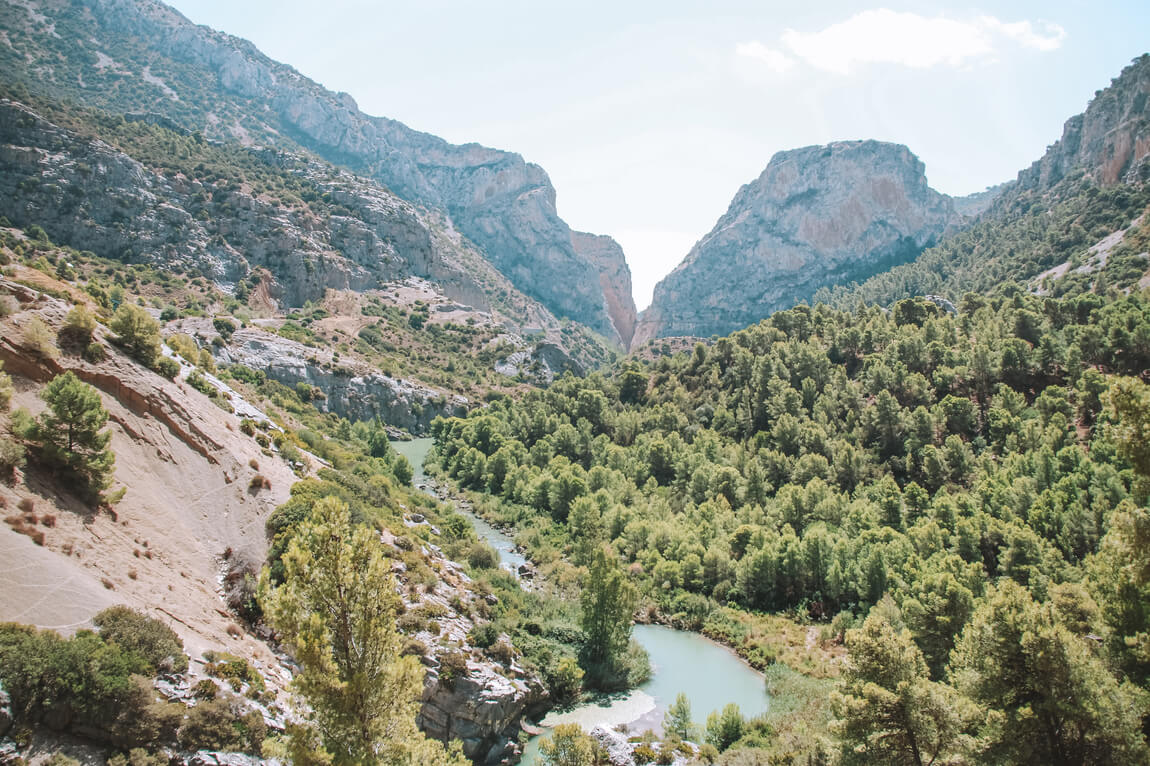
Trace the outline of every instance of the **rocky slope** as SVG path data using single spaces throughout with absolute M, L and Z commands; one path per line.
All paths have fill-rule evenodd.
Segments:
M 631 346 L 662 336 L 727 334 L 809 297 L 820 287 L 864 278 L 915 257 L 960 219 L 949 198 L 929 188 L 922 163 L 904 146 L 874 141 L 848 141 L 776 153 L 759 178 L 741 188 L 726 213 L 677 268 L 656 286 L 653 303 L 641 317 Z
M 1019 173 L 1017 184 L 1019 190 L 1045 190 L 1051 188 L 1075 169 L 1083 169 L 1097 183 L 1105 185 L 1149 179 L 1135 177 L 1143 168 L 1142 161 L 1150 155 L 1150 118 L 1147 107 L 1150 100 L 1150 54 L 1143 54 L 1130 65 L 1106 88 L 1097 92 L 1083 113 L 1070 118 L 1065 124 L 1062 137 L 1031 167 Z
M 324 461 L 307 453 L 294 467 L 246 432 L 240 419 L 254 419 L 264 429 L 276 429 L 263 413 L 219 383 L 228 407 L 222 407 L 185 381 L 190 368 L 169 381 L 119 352 L 101 325 L 94 336 L 106 349 L 107 359 L 91 363 L 68 351 L 47 356 L 33 349 L 26 337 L 36 319 L 57 331 L 71 305 L 56 294 L 84 302 L 87 296 L 73 285 L 20 265 L 8 265 L 0 287 L 12 313 L 0 319 L 0 361 L 14 382 L 13 406 L 37 412 L 45 407 L 38 394 L 44 383 L 67 369 L 96 388 L 108 413 L 117 485 L 128 490 L 113 510 L 88 508 L 58 486 L 49 473 L 31 465 L 0 485 L 0 508 L 5 509 L 0 541 L 5 581 L 0 593 L 0 621 L 15 621 L 68 633 L 91 626 L 91 617 L 105 607 L 125 603 L 167 623 L 180 635 L 192 660 L 189 674 L 170 677 L 158 691 L 169 699 L 192 700 L 191 686 L 206 674 L 205 651 L 226 651 L 246 660 L 263 676 L 271 692 L 265 713 L 270 727 L 281 731 L 291 702 L 285 690 L 294 666 L 268 639 L 267 629 L 245 630 L 227 605 L 230 573 L 259 571 L 268 550 L 265 521 L 300 476 L 312 476 Z M 431 737 L 462 740 L 464 752 L 478 763 L 498 763 L 518 752 L 515 742 L 521 717 L 532 707 L 546 704 L 547 694 L 539 679 L 524 669 L 507 636 L 501 637 L 506 649 L 499 657 L 471 647 L 468 636 L 492 596 L 474 590 L 462 566 L 448 558 L 435 543 L 441 532 L 400 494 L 393 497 L 404 524 L 381 532 L 380 542 L 390 559 L 407 610 L 435 615 L 438 628 L 426 624 L 411 634 L 426 670 L 419 723 Z M 199 753 L 172 763 L 254 765 L 258 759 Z M 59 750 L 60 736 L 47 732 L 19 752 L 26 757 Z M 464 666 L 449 679 L 440 672 L 446 654 L 461 656 Z M 107 755 L 103 746 L 81 743 L 90 763 L 102 763 Z M 5 753 L 3 695 L 0 688 L 0 763 Z M 408 566 L 421 570 L 418 588 Z
M 557 215 L 554 190 L 545 171 L 516 154 L 470 144 L 457 146 L 393 120 L 363 115 L 349 95 L 329 92 L 289 67 L 269 59 L 245 41 L 193 24 L 173 9 L 153 0 L 82 0 L 65 4 L 34 0 L 20 4 L 5 0 L 6 11 L 0 18 L 7 45 L 0 47 L 0 70 L 10 82 L 22 83 L 34 91 L 123 112 L 155 112 L 205 136 L 252 145 L 303 147 L 381 183 L 406 200 L 444 211 L 458 230 L 478 245 L 486 258 L 521 290 L 537 299 L 556 314 L 578 320 L 606 336 L 619 338 L 598 280 L 598 268 L 575 252 L 570 229 Z

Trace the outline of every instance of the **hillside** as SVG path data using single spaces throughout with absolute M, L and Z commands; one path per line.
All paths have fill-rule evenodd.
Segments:
M 1097 92 L 1085 111 L 1067 120 L 1060 140 L 1002 191 L 973 227 L 942 240 L 937 247 L 926 250 L 915 262 L 895 268 L 854 285 L 839 285 L 814 297 L 844 308 L 860 302 L 888 305 L 902 298 L 936 293 L 957 301 L 965 291 L 985 292 L 1004 282 L 1015 282 L 1058 295 L 1111 286 L 1126 290 L 1137 288 L 1150 267 L 1144 244 L 1134 237 L 1110 259 L 1092 259 L 1092 250 L 1105 241 L 1108 253 L 1119 235 L 1142 217 L 1150 200 L 1147 182 L 1150 178 L 1150 55 L 1142 55 L 1105 88 Z
M 555 192 L 545 172 L 518 155 L 471 144 L 456 146 L 390 119 L 365 116 L 347 94 L 330 93 L 291 68 L 267 58 L 248 42 L 193 24 L 171 8 L 153 0 L 34 0 L 25 4 L 10 4 L 0 23 L 7 44 L 0 51 L 0 70 L 6 83 L 21 85 L 43 97 L 99 107 L 114 114 L 155 115 L 162 123 L 226 143 L 293 151 L 304 149 L 375 182 L 407 202 L 438 211 L 448 219 L 440 225 L 468 237 L 484 257 L 522 292 L 543 303 L 552 313 L 579 321 L 601 334 L 619 340 L 615 325 L 635 309 L 628 296 L 624 306 L 607 300 L 599 285 L 600 268 L 579 256 L 572 243 L 572 232 L 556 213 Z M 625 263 L 611 263 L 610 269 L 626 268 Z

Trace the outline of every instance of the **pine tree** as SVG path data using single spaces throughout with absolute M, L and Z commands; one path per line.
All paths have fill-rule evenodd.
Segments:
M 95 499 L 111 483 L 115 457 L 108 446 L 111 436 L 110 432 L 100 432 L 108 420 L 108 413 L 102 406 L 99 394 L 94 388 L 84 383 L 69 371 L 54 378 L 42 391 L 40 395 L 50 409 L 41 415 L 33 426 L 30 434 L 41 462 L 63 471 L 78 484 L 79 488 Z
M 669 707 L 664 716 L 663 727 L 665 734 L 674 734 L 683 739 L 690 739 L 693 724 L 691 717 L 691 708 L 689 700 L 685 693 L 679 692 L 673 704 Z
M 625 661 L 631 636 L 631 621 L 637 601 L 637 591 L 603 550 L 599 548 L 593 557 L 586 586 L 581 595 L 582 627 L 587 636 L 581 658 L 590 686 L 601 688 L 625 685 L 626 665 Z
M 325 756 L 316 757 L 316 731 L 332 764 L 395 764 L 399 766 L 461 766 L 465 763 L 457 749 L 445 750 L 439 743 L 427 740 L 414 723 L 422 690 L 423 670 L 415 657 L 401 655 L 403 640 L 395 621 L 399 598 L 377 537 L 366 525 L 352 529 L 347 505 L 333 497 L 318 500 L 310 517 L 296 532 L 284 556 L 285 584 L 271 591 L 266 571 L 261 583 L 265 612 L 302 667 L 292 684 L 313 712 L 314 728 L 298 727 L 292 732 L 294 753 L 311 752 L 308 763 L 324 763 Z
M 543 763 L 547 766 L 594 766 L 598 762 L 596 753 L 597 749 L 595 740 L 582 731 L 578 724 L 560 724 L 554 728 L 549 737 L 539 744 Z
M 846 642 L 850 652 L 850 664 L 832 697 L 844 766 L 855 764 L 885 764 L 911 766 L 950 762 L 947 758 L 969 743 L 963 732 L 965 720 L 973 715 L 972 706 L 944 684 L 931 682 L 924 659 L 907 629 L 894 626 L 883 609 L 875 608 L 860 628 L 848 632 Z

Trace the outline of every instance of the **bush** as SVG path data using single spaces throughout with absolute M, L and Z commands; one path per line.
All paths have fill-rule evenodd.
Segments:
M 107 766 L 168 766 L 169 759 L 161 754 L 151 754 L 143 748 L 134 748 L 125 755 L 121 753 L 116 754 L 108 758 L 107 762 Z
M 188 668 L 188 657 L 184 654 L 182 641 L 177 634 L 161 622 L 125 606 L 112 606 L 98 613 L 92 620 L 98 628 L 100 636 L 107 642 L 116 644 L 126 650 L 135 652 L 148 663 L 152 671 L 182 673 Z
M 55 343 L 55 335 L 39 316 L 32 316 L 25 325 L 22 332 L 23 346 L 32 350 L 41 356 L 48 358 L 55 358 L 59 353 Z
M 218 698 L 204 701 L 189 710 L 187 717 L 178 734 L 179 745 L 188 750 L 241 751 L 259 753 L 266 734 L 266 726 L 261 715 L 257 712 L 244 713 L 237 698 Z
M 491 546 L 482 542 L 476 542 L 471 547 L 468 557 L 468 563 L 474 569 L 496 569 L 499 565 L 499 553 Z
M 468 673 L 466 656 L 459 651 L 445 653 L 439 657 L 440 664 L 439 673 L 440 681 L 449 689 L 454 689 L 455 682 L 460 678 L 466 677 Z
M 473 627 L 468 636 L 470 643 L 475 646 L 482 649 L 487 649 L 493 646 L 497 640 L 499 633 L 494 624 L 488 622 Z
M 176 360 L 169 357 L 159 356 L 154 361 L 152 365 L 153 370 L 164 377 L 170 380 L 174 379 L 180 372 L 182 368 Z
M 210 679 L 202 679 L 194 685 L 191 690 L 194 697 L 199 700 L 213 700 L 219 695 L 219 688 L 217 684 Z
M 92 340 L 85 348 L 82 355 L 85 361 L 95 364 L 105 360 L 107 356 L 106 348 L 99 341 Z
M 150 367 L 161 353 L 160 324 L 141 307 L 130 303 L 124 303 L 119 307 L 110 324 L 111 330 L 115 332 L 121 345 L 134 357 Z
M 166 341 L 167 345 L 177 354 L 190 364 L 194 364 L 198 361 L 199 349 L 195 341 L 190 335 L 183 333 L 178 333 L 168 337 Z
M 77 304 L 68 313 L 59 334 L 62 341 L 85 346 L 90 342 L 97 325 L 96 319 L 83 304 Z
M 54 632 L 11 623 L 0 624 L 0 679 L 11 697 L 14 717 L 31 723 L 42 722 L 55 730 L 64 730 L 75 724 L 105 728 L 115 722 L 117 714 L 128 705 L 134 689 L 133 675 L 148 673 L 148 662 L 137 653 L 106 642 L 90 631 L 79 631 L 74 637 L 65 639 Z
M 11 315 L 20 310 L 20 305 L 18 301 L 14 296 L 8 295 L 0 295 L 0 317 L 6 317 Z

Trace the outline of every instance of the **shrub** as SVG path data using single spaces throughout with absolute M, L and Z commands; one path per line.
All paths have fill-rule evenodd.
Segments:
M 11 295 L 0 295 L 0 317 L 6 317 L 11 315 L 20 310 L 20 305 L 16 298 Z
M 493 623 L 488 622 L 473 627 L 468 636 L 470 643 L 475 646 L 482 649 L 487 649 L 493 646 L 498 639 L 499 633 Z
M 202 679 L 194 685 L 191 690 L 194 697 L 199 700 L 213 700 L 218 696 L 219 688 L 217 684 L 210 679 Z
M 468 557 L 468 563 L 474 569 L 496 569 L 499 565 L 499 553 L 491 546 L 482 542 L 476 542 L 471 547 Z
M 217 698 L 204 701 L 189 710 L 186 720 L 178 733 L 179 745 L 188 750 L 210 750 L 260 752 L 266 733 L 266 726 L 261 715 L 254 711 L 243 713 L 239 699 L 233 698 Z
M 162 376 L 170 380 L 174 379 L 180 372 L 182 368 L 177 361 L 169 357 L 160 356 L 154 360 L 152 366 L 153 370 Z
M 557 702 L 568 702 L 577 699 L 581 691 L 584 672 L 574 657 L 562 657 L 555 665 L 544 669 L 544 679 L 550 692 Z
M 14 388 L 10 376 L 2 372 L 3 365 L 0 361 L 0 411 L 7 411 L 10 405 L 12 397 L 14 393 Z
M 79 345 L 87 345 L 91 340 L 97 325 L 96 319 L 84 304 L 76 304 L 69 312 L 59 333 L 60 340 Z
M 641 743 L 633 750 L 632 754 L 636 764 L 649 764 L 655 762 L 657 757 L 657 753 L 651 745 L 647 743 Z
M 499 640 L 490 648 L 487 654 L 499 662 L 504 665 L 510 665 L 513 661 L 515 657 L 515 650 L 510 644 L 503 640 Z
M 454 689 L 455 682 L 460 678 L 466 677 L 468 673 L 466 656 L 462 652 L 454 651 L 445 653 L 439 657 L 440 664 L 439 673 L 440 681 L 449 689 Z
M 409 656 L 422 657 L 427 654 L 428 649 L 427 645 L 416 639 L 409 639 L 405 644 L 400 653 L 404 656 Z
M 23 346 L 32 350 L 42 356 L 48 358 L 55 358 L 59 353 L 55 343 L 55 335 L 39 316 L 32 316 L 25 325 L 22 332 Z
M 107 759 L 107 766 L 168 766 L 169 759 L 161 754 L 151 754 L 143 748 L 133 748 L 127 754 L 117 753 Z
M 178 333 L 168 337 L 166 341 L 168 346 L 183 359 L 191 364 L 196 364 L 199 354 L 199 349 L 195 341 L 190 335 L 183 333 Z
M 99 341 L 92 340 L 85 348 L 83 352 L 83 357 L 85 361 L 94 364 L 104 361 L 107 357 L 107 352 L 103 345 Z
M 113 643 L 128 651 L 135 652 L 147 662 L 152 672 L 184 672 L 188 666 L 188 660 L 183 651 L 182 641 L 177 634 L 161 622 L 125 606 L 112 606 L 98 613 L 92 620 L 98 628 L 100 636 L 108 643 Z
M 257 492 L 262 489 L 271 489 L 271 484 L 270 480 L 260 474 L 255 474 L 251 479 L 249 483 L 249 489 Z
M 150 367 L 160 354 L 161 343 L 159 323 L 148 314 L 142 307 L 129 303 L 124 303 L 119 307 L 110 324 L 111 329 L 118 337 L 119 341 L 132 356 Z
M 30 498 L 22 498 L 17 504 L 17 508 L 24 513 L 30 513 L 34 511 L 35 501 Z
M 64 729 L 73 724 L 107 726 L 127 702 L 133 690 L 132 675 L 148 672 L 147 661 L 138 654 L 115 644 L 107 643 L 91 631 L 79 631 L 74 637 L 66 639 L 53 632 L 10 623 L 0 624 L 0 680 L 11 697 L 13 713 L 17 719 L 33 722 L 43 721 L 57 729 Z
M 207 652 L 204 657 L 209 660 L 205 669 L 208 674 L 229 682 L 234 691 L 239 691 L 245 683 L 258 691 L 262 691 L 265 687 L 263 679 L 245 660 L 232 655 L 213 652 Z

